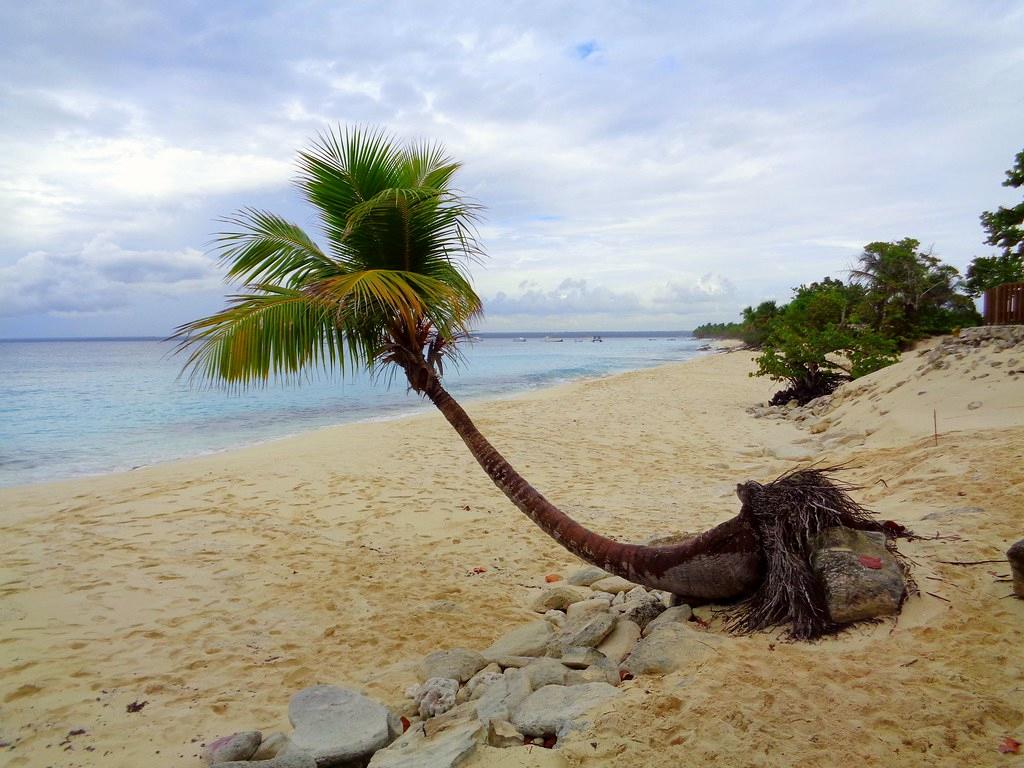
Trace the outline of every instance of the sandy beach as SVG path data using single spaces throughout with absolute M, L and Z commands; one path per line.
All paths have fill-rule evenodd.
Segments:
M 386 704 L 398 705 L 422 655 L 447 647 L 482 648 L 512 627 L 536 617 L 526 607 L 549 575 L 579 564 L 498 493 L 439 414 L 343 426 L 232 452 L 107 476 L 0 490 L 0 762 L 8 766 L 200 766 L 201 742 L 241 729 L 287 730 L 287 699 L 315 682 L 354 686 Z M 963 566 L 942 562 L 998 559 L 1024 532 L 1024 377 L 1006 374 L 1015 353 L 982 348 L 942 369 L 921 369 L 927 358 L 911 351 L 900 363 L 843 388 L 827 413 L 797 419 L 758 417 L 748 412 L 778 387 L 750 376 L 752 353 L 738 351 L 469 406 L 478 426 L 537 488 L 587 526 L 623 540 L 705 529 L 737 513 L 734 485 L 747 479 L 766 481 L 801 462 L 850 463 L 846 479 L 863 486 L 856 499 L 924 537 L 902 544 L 920 588 L 897 619 L 861 626 L 815 644 L 790 644 L 780 633 L 728 638 L 698 670 L 626 681 L 623 696 L 595 715 L 593 726 L 554 750 L 480 748 L 467 766 L 770 766 L 1017 765 L 1023 758 L 997 752 L 1004 736 L 1024 741 L 1024 601 L 1011 597 L 1006 564 Z M 722 631 L 711 608 L 702 609 L 714 632 Z

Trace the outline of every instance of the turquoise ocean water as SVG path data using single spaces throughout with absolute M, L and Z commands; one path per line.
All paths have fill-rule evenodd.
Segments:
M 216 389 L 194 388 L 178 377 L 183 359 L 170 355 L 173 345 L 155 340 L 78 340 L 70 341 L 0 341 L 0 485 L 14 485 L 115 471 L 237 447 L 340 423 L 399 416 L 433 407 L 408 392 L 401 381 L 371 380 L 366 375 L 318 377 L 298 385 L 271 384 L 266 388 L 235 394 Z M 692 358 L 702 343 L 686 334 L 644 334 L 602 335 L 603 341 L 595 344 L 589 336 L 560 335 L 562 342 L 544 341 L 543 334 L 521 337 L 489 335 L 465 346 L 462 366 L 446 372 L 446 387 L 464 401 L 518 393 L 571 380 L 593 377 Z

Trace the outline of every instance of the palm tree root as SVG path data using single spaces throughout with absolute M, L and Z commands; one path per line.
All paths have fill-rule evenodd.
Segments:
M 909 582 L 909 568 L 895 547 L 895 538 L 911 536 L 907 529 L 897 523 L 877 521 L 872 513 L 853 500 L 847 492 L 856 488 L 833 478 L 841 466 L 817 469 L 804 469 L 788 472 L 765 486 L 752 481 L 738 486 L 737 493 L 743 503 L 739 517 L 753 527 L 763 558 L 763 577 L 757 589 L 734 610 L 728 624 L 731 631 L 749 633 L 788 624 L 790 638 L 801 640 L 814 639 L 836 631 L 839 627 L 831 621 L 822 587 L 810 568 L 815 536 L 827 528 L 841 526 L 859 530 L 882 532 L 886 537 L 887 548 L 893 553 Z

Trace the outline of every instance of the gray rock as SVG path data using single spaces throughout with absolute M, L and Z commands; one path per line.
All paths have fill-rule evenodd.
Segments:
M 831 619 L 837 623 L 845 623 L 898 613 L 906 590 L 904 578 L 896 560 L 886 548 L 884 533 L 858 531 L 840 526 L 824 530 L 814 542 L 811 560 L 812 569 L 822 585 Z
M 658 602 L 662 604 L 665 608 L 672 607 L 675 596 L 670 592 L 661 590 L 651 590 L 649 594 Z
M 562 627 L 566 620 L 566 614 L 559 610 L 552 609 L 545 612 L 544 618 L 556 628 Z
M 567 619 L 571 621 L 579 620 L 587 617 L 607 612 L 610 606 L 610 599 L 596 598 L 582 601 L 569 606 L 565 614 Z
M 1013 582 L 1014 593 L 1019 597 L 1024 598 L 1024 538 L 1011 546 L 1007 551 L 1007 557 L 1010 563 Z
M 459 688 L 459 682 L 452 678 L 430 678 L 417 688 L 413 696 L 414 700 L 417 705 L 420 717 L 427 719 L 444 713 L 455 707 L 455 701 Z
M 480 670 L 486 666 L 487 662 L 481 654 L 472 650 L 457 648 L 448 650 L 434 652 L 426 656 L 422 661 L 418 669 L 419 679 L 423 681 L 432 678 L 447 678 L 454 679 L 461 683 L 465 683 Z
M 570 573 L 566 580 L 568 584 L 578 586 L 591 586 L 594 582 L 609 576 L 607 572 L 597 566 L 589 565 Z
M 637 586 L 633 583 L 625 579 L 618 576 L 610 576 L 595 582 L 590 585 L 592 590 L 605 592 L 613 594 L 627 592 Z
M 648 623 L 646 627 L 642 629 L 642 636 L 648 636 L 654 629 L 667 624 L 688 622 L 693 613 L 689 605 L 683 604 L 684 605 L 675 606 L 668 608 L 655 618 Z
M 204 758 L 209 766 L 232 761 L 246 761 L 250 759 L 260 746 L 262 739 L 262 733 L 257 731 L 235 733 L 229 736 L 219 738 L 207 745 L 204 751 Z
M 562 649 L 562 654 L 560 658 L 561 663 L 571 669 L 582 669 L 600 663 L 607 658 L 594 648 L 569 646 Z
M 534 656 L 497 656 L 493 658 L 493 663 L 498 665 L 503 670 L 509 668 L 522 668 L 530 664 L 538 657 Z
M 636 676 L 647 674 L 664 674 L 681 669 L 692 669 L 700 665 L 714 652 L 713 646 L 720 643 L 719 639 L 712 635 L 700 632 L 682 624 L 670 623 L 655 629 L 637 643 L 630 654 L 620 666 L 621 669 Z
M 454 768 L 464 762 L 473 752 L 485 736 L 485 726 L 475 719 L 454 724 L 450 728 L 434 734 L 428 738 L 421 727 L 411 728 L 390 746 L 377 752 L 370 761 L 368 768 Z
M 647 600 L 648 598 L 648 592 L 643 586 L 638 585 L 626 593 L 626 601 Z
M 617 669 L 609 661 L 608 665 L 593 665 L 580 670 L 569 670 L 565 684 L 568 686 L 574 686 L 597 682 L 601 682 L 616 686 L 619 684 L 619 674 Z
M 546 589 L 531 602 L 531 609 L 539 613 L 544 613 L 550 609 L 564 610 L 570 605 L 585 599 L 585 595 L 579 591 L 568 586 L 554 586 Z
M 553 633 L 552 625 L 548 621 L 540 620 L 516 628 L 500 638 L 481 653 L 488 662 L 494 661 L 503 656 L 542 656 Z
M 488 724 L 487 735 L 487 744 L 492 747 L 503 748 L 522 746 L 524 742 L 524 737 L 515 728 L 512 724 L 507 721 L 501 720 L 493 720 Z
M 641 629 L 639 625 L 627 619 L 619 619 L 610 633 L 595 648 L 615 664 L 619 663 L 627 656 L 641 636 Z
M 499 682 L 503 679 L 503 675 L 500 672 L 496 674 L 490 674 L 484 679 L 480 683 L 469 695 L 467 701 L 474 701 L 480 698 L 486 691 L 490 687 Z
M 523 669 L 529 680 L 532 691 L 548 685 L 560 685 L 565 684 L 566 676 L 568 670 L 561 662 L 551 658 L 540 657 L 534 660 Z
M 251 761 L 235 761 L 217 764 L 217 768 L 317 768 L 318 762 L 311 753 L 298 749 L 285 752 L 271 759 Z
M 628 600 L 620 606 L 615 606 L 613 612 L 619 615 L 623 619 L 633 622 L 643 630 L 652 621 L 665 611 L 665 607 L 659 599 L 646 596 L 637 600 Z
M 508 720 L 511 713 L 532 691 L 528 675 L 524 670 L 516 669 L 507 669 L 501 680 L 489 685 L 475 702 L 477 716 L 482 722 L 486 723 L 492 720 Z
M 389 725 L 389 713 L 385 707 L 356 691 L 329 685 L 318 685 L 303 690 L 293 696 L 288 707 L 289 720 L 295 729 L 291 737 L 295 746 L 312 754 L 319 768 L 327 768 L 366 758 L 389 743 L 392 735 Z
M 476 719 L 476 707 L 471 703 L 466 702 L 436 717 L 423 721 L 422 726 L 424 734 L 429 740 L 436 734 L 450 729 L 456 725 Z
M 274 732 L 264 737 L 255 753 L 248 759 L 252 761 L 268 760 L 277 756 L 285 752 L 293 747 L 292 743 L 288 736 L 280 732 Z
M 607 613 L 601 613 L 581 620 L 569 622 L 552 637 L 548 645 L 548 655 L 560 656 L 563 648 L 570 647 L 595 647 L 610 633 L 615 623 L 615 618 Z
M 497 663 L 491 663 L 482 669 L 469 680 L 463 690 L 466 690 L 470 698 L 474 698 L 481 693 L 486 686 L 501 678 L 502 674 L 502 669 Z
M 606 683 L 594 682 L 570 687 L 558 686 L 545 686 L 528 697 L 514 712 L 511 722 L 519 732 L 527 736 L 538 737 L 553 734 L 560 740 L 571 731 L 584 728 L 588 724 L 584 716 L 591 710 L 618 697 L 620 693 L 616 688 Z

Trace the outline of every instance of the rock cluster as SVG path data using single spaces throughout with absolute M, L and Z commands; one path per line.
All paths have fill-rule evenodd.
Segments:
M 467 758 L 481 744 L 502 748 L 532 743 L 552 747 L 571 732 L 586 727 L 590 715 L 618 697 L 620 680 L 638 676 L 696 669 L 728 639 L 691 624 L 692 610 L 686 605 L 671 606 L 671 594 L 646 589 L 588 565 L 540 592 L 531 602 L 531 609 L 544 616 L 511 630 L 481 651 L 455 647 L 430 653 L 415 667 L 420 683 L 406 690 L 408 704 L 397 713 L 353 690 L 326 685 L 310 687 L 293 696 L 288 709 L 294 733 L 263 735 L 257 731 L 236 734 L 211 742 L 204 753 L 208 764 L 226 768 L 452 768 Z M 902 577 L 882 541 L 840 528 L 823 533 L 815 558 L 835 621 L 845 621 L 892 612 L 902 597 Z M 869 568 L 847 562 L 869 556 Z
M 990 360 L 987 366 L 994 371 L 979 371 L 974 378 L 980 378 L 994 372 L 999 372 L 1012 377 L 1024 374 L 1024 354 L 1014 355 L 1018 351 L 1024 353 L 1024 325 L 1006 325 L 1004 326 L 983 326 L 964 329 L 955 335 L 944 337 L 940 342 L 930 349 L 921 350 L 918 354 L 925 358 L 917 371 L 924 372 L 949 368 L 954 361 L 963 360 L 969 355 L 972 349 L 987 348 L 998 353 L 1006 352 L 1010 353 L 1005 360 Z

